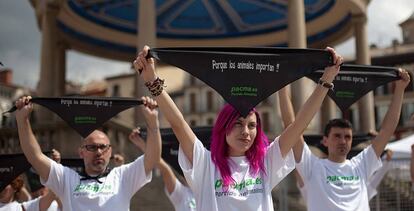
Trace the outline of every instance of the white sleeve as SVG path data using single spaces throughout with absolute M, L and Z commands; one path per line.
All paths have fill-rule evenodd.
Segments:
M 299 163 L 296 163 L 296 168 L 303 179 L 306 186 L 306 182 L 308 181 L 312 174 L 313 166 L 314 163 L 318 158 L 313 155 L 308 146 L 305 142 L 304 144 L 301 159 Z
M 211 175 L 205 175 L 208 164 L 210 157 L 210 152 L 206 149 L 197 137 L 194 143 L 193 154 L 193 160 L 192 165 L 182 150 L 181 145 L 179 148 L 178 158 L 179 164 L 189 185 L 194 192 L 200 192 L 201 194 L 203 183 L 204 177 L 208 177 Z
M 267 173 L 270 177 L 270 188 L 272 189 L 284 178 L 295 168 L 295 162 L 293 152 L 291 149 L 284 159 L 283 157 L 282 157 L 279 144 L 279 135 L 270 145 L 267 150 L 266 157 L 265 156 L 266 167 L 266 171 Z
M 152 180 L 152 171 L 150 171 L 147 176 L 145 172 L 144 162 L 144 158 L 145 154 L 136 159 L 136 160 L 132 162 L 118 167 L 113 169 L 113 171 L 120 171 L 121 177 L 121 181 L 122 191 L 126 191 L 131 197 L 143 186 Z
M 71 188 L 69 187 L 65 187 L 66 182 L 66 178 L 69 178 L 75 175 L 79 175 L 75 171 L 58 163 L 54 161 L 49 158 L 51 162 L 51 166 L 48 179 L 47 181 L 43 181 L 40 177 L 41 184 L 49 188 L 58 196 L 63 196 L 65 191 L 65 188 Z
M 368 182 L 371 186 L 376 188 L 381 182 L 386 173 L 390 170 L 391 166 L 391 163 L 389 161 L 385 161 L 382 166 L 382 167 L 377 170 L 370 178 Z
M 390 170 L 392 166 L 390 161 L 384 161 L 384 162 L 381 168 L 380 168 L 369 178 L 367 187 L 369 199 L 371 199 L 377 194 L 377 190 L 376 190 L 378 186 L 381 182 L 386 173 Z
M 25 211 L 39 211 L 39 207 L 40 197 L 36 198 L 22 203 L 21 204 L 23 207 Z
M 170 195 L 168 192 L 166 188 L 164 188 L 166 194 L 174 206 L 178 205 L 182 200 L 183 198 L 183 188 L 185 188 L 178 179 L 176 179 L 175 186 L 173 191 Z
M 377 157 L 377 156 L 374 150 L 371 145 L 370 145 L 357 155 L 350 160 L 361 172 L 361 175 L 365 177 L 363 179 L 368 182 L 370 178 L 376 170 L 378 170 L 382 165 L 381 159 Z

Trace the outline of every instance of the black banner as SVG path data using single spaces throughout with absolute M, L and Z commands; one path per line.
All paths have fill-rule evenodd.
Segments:
M 32 97 L 31 102 L 44 106 L 58 115 L 83 137 L 87 137 L 92 132 L 108 120 L 119 113 L 134 106 L 141 105 L 143 101 L 132 98 L 121 98 L 99 97 L 61 97 L 57 98 L 53 97 Z M 12 112 L 16 110 L 15 106 L 7 112 Z
M 225 100 L 236 108 L 242 116 L 246 116 L 250 110 L 263 100 L 286 85 L 310 73 L 319 69 L 323 69 L 332 64 L 332 56 L 327 50 L 309 49 L 275 48 L 240 48 L 230 47 L 226 48 L 210 47 L 190 47 L 188 48 L 154 48 L 150 50 L 150 55 L 159 60 L 182 69 L 199 79 L 217 91 Z
M 398 68 L 392 67 L 371 66 L 365 65 L 356 65 L 344 64 L 333 82 L 334 84 L 334 91 L 330 90 L 328 93 L 329 97 L 334 101 L 341 110 L 343 112 L 362 97 L 369 92 L 380 86 L 400 78 L 398 74 Z M 323 73 L 322 69 L 314 72 L 307 76 L 311 79 L 317 84 L 319 79 Z
M 26 171 L 31 167 L 31 165 L 27 160 L 24 154 L 9 154 L 5 155 L 0 155 L 0 192 L 16 178 L 21 174 Z

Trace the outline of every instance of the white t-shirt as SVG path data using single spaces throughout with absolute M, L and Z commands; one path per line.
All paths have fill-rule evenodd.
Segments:
M 377 196 L 377 188 L 378 186 L 381 182 L 386 173 L 390 170 L 392 166 L 390 161 L 384 161 L 382 167 L 377 170 L 370 178 L 368 182 L 368 188 L 367 186 L 368 195 L 368 199 L 371 200 L 376 194 Z
M 194 194 L 196 201 L 197 210 L 204 211 L 213 211 L 224 210 L 228 211 L 237 210 L 273 210 L 273 205 L 271 191 L 280 181 L 294 169 L 295 159 L 291 150 L 283 160 L 279 146 L 278 137 L 272 142 L 268 148 L 264 159 L 264 163 L 266 175 L 260 173 L 257 175 L 251 175 L 249 171 L 249 162 L 245 156 L 228 158 L 236 165 L 230 165 L 232 176 L 236 183 L 227 188 L 222 186 L 222 179 L 219 171 L 216 167 L 211 158 L 211 153 L 202 144 L 197 138 L 194 144 L 193 155 L 193 164 L 192 166 L 180 147 L 178 156 L 180 166 Z
M 99 179 L 102 183 L 95 180 L 80 180 L 81 178 L 79 174 L 73 170 L 51 160 L 51 168 L 47 182 L 41 181 L 44 185 L 52 190 L 62 201 L 62 210 L 85 211 L 89 210 L 110 211 L 123 211 L 129 210 L 131 197 L 144 185 L 150 181 L 152 177 L 151 172 L 147 175 L 145 174 L 144 163 L 144 155 L 136 159 L 134 162 L 114 168 L 110 172 L 107 176 Z
M 181 184 L 181 182 L 177 179 L 176 178 L 175 186 L 173 191 L 170 195 L 167 190 L 166 188 L 165 190 L 166 194 L 172 203 L 176 211 L 195 211 L 196 209 L 196 205 L 194 197 L 192 192 L 191 189 Z
M 39 200 L 33 199 L 35 200 L 31 200 L 21 203 L 19 203 L 16 201 L 11 202 L 6 204 L 2 203 L 0 203 L 0 211 L 23 211 L 22 206 L 24 207 L 26 211 L 39 211 Z
M 302 177 L 307 191 L 307 203 L 308 211 L 313 211 L 328 210 L 332 211 L 339 210 L 351 210 L 355 211 L 359 210 L 364 211 L 369 210 L 369 203 L 367 191 L 367 181 L 378 168 L 381 167 L 381 160 L 377 157 L 373 148 L 369 146 L 356 156 L 342 163 L 336 163 L 326 159 L 321 159 L 313 155 L 305 143 L 303 150 L 301 162 L 296 165 L 297 169 Z

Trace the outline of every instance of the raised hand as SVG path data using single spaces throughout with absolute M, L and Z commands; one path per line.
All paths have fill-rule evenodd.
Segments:
M 52 149 L 51 159 L 58 163 L 62 162 L 61 161 L 61 155 L 59 151 L 55 149 Z
M 146 120 L 147 124 L 148 127 L 153 128 L 158 128 L 158 110 L 156 109 L 157 107 L 158 106 L 156 101 L 149 97 L 145 96 L 140 98 L 143 101 L 142 112 Z
M 146 58 L 148 54 L 149 49 L 151 49 L 147 46 L 144 46 L 144 47 L 139 53 L 136 59 L 134 60 L 133 65 L 135 70 L 141 75 L 142 79 L 146 82 L 154 81 L 157 77 L 155 73 L 155 63 L 153 58 Z
M 133 129 L 131 133 L 129 135 L 129 140 L 135 145 L 143 152 L 145 152 L 145 148 L 146 146 L 145 142 L 140 135 L 140 127 L 136 127 L 138 128 Z
M 396 81 L 396 89 L 397 87 L 405 89 L 409 83 L 411 79 L 409 74 L 407 70 L 400 68 L 399 71 L 399 75 L 401 78 L 400 80 Z

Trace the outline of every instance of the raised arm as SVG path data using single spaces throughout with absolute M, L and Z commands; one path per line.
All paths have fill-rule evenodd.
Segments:
M 295 116 L 293 106 L 288 92 L 288 88 L 284 87 L 283 89 L 279 90 L 278 94 L 279 96 L 279 101 L 282 120 L 285 128 L 289 126 L 295 120 Z M 295 145 L 293 146 L 293 150 L 296 162 L 300 162 L 303 148 L 304 144 L 304 140 L 303 135 L 299 135 L 299 140 L 297 140 Z
M 405 88 L 409 84 L 410 80 L 410 76 L 406 70 L 400 69 L 399 74 L 401 79 L 396 82 L 395 87 L 394 93 L 392 97 L 391 103 L 385 116 L 383 121 L 379 132 L 372 142 L 372 146 L 378 158 L 379 158 L 389 140 L 393 134 L 397 126 L 400 117 L 401 109 Z
M 163 178 L 164 184 L 166 188 L 170 195 L 174 190 L 175 188 L 176 179 L 177 179 L 175 175 L 172 170 L 166 162 L 161 158 L 159 165 L 158 163 L 158 168 L 161 172 L 161 174 Z M 146 149 L 146 145 L 145 141 L 141 138 L 140 133 L 140 128 L 136 128 L 131 132 L 129 136 L 129 140 L 135 145 L 144 153 L 145 153 Z
M 160 109 L 169 123 L 175 134 L 177 138 L 180 143 L 180 145 L 189 161 L 192 163 L 193 159 L 193 148 L 195 139 L 195 135 L 185 120 L 182 114 L 166 91 L 162 90 L 158 96 L 153 96 L 157 102 Z M 145 59 L 148 53 L 149 47 L 145 46 L 136 59 L 133 63 L 135 70 L 138 72 L 142 71 L 140 74 L 145 83 L 152 85 L 159 83 L 155 80 L 158 78 L 155 72 L 154 59 Z
M 287 154 L 292 148 L 300 139 L 300 136 L 302 136 L 304 131 L 316 113 L 320 108 L 325 97 L 329 89 L 319 84 L 315 89 L 312 94 L 302 106 L 297 115 L 295 119 L 299 121 L 293 121 L 281 134 L 279 143 L 282 155 L 282 156 L 286 156 Z M 338 73 L 343 60 L 342 57 L 335 52 L 334 49 L 328 47 L 327 50 L 332 53 L 334 60 L 334 65 L 325 68 L 325 70 L 320 80 L 327 83 L 332 83 L 335 77 Z
M 24 154 L 29 162 L 34 168 L 39 175 L 44 181 L 48 180 L 49 173 L 50 171 L 51 165 L 50 161 L 48 157 L 42 153 L 41 149 L 35 137 L 31 128 L 29 117 L 33 109 L 33 104 L 28 101 L 32 98 L 30 97 L 23 97 L 19 99 L 16 103 L 17 110 L 16 113 L 16 118 L 17 122 L 20 145 Z
M 155 166 L 159 163 L 161 156 L 161 136 L 159 126 L 158 115 L 158 111 L 156 110 L 157 104 L 154 100 L 148 97 L 142 97 L 144 104 L 142 108 L 143 113 L 146 121 L 147 127 L 147 137 L 148 143 L 145 150 L 146 152 L 144 158 L 144 166 L 146 174 L 150 173 Z

